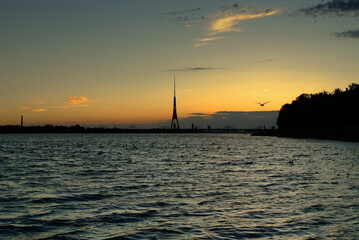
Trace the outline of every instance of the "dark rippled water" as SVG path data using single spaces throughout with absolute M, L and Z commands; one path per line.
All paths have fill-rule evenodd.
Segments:
M 0 239 L 262 239 L 359 239 L 359 144 L 330 141 L 258 137 L 239 134 L 158 134 L 64 134 L 52 135 L 31 134 L 27 135 L 0 135 Z

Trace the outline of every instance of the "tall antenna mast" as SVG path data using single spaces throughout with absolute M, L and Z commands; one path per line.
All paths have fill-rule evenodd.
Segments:
M 176 94 L 175 89 L 176 85 L 175 84 L 175 74 L 174 76 L 174 93 L 173 108 L 173 112 L 171 124 L 170 129 L 180 129 L 177 115 L 176 106 L 176 97 L 175 92 Z

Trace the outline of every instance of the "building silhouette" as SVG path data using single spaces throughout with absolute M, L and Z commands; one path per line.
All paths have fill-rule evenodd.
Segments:
M 176 94 L 175 89 L 176 85 L 175 84 L 175 75 L 174 77 L 174 97 L 173 112 L 171 124 L 170 129 L 180 129 L 180 128 L 177 115 L 176 106 L 176 97 L 175 92 Z

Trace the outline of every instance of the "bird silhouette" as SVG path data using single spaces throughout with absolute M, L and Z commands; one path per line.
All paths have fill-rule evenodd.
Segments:
M 255 102 L 257 103 L 261 106 L 263 107 L 264 105 L 270 102 L 270 101 L 263 103 Z

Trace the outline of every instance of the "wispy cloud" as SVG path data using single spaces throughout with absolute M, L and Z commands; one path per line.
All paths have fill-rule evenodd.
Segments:
M 165 21 L 183 24 L 187 27 L 192 27 L 200 24 L 207 26 L 207 29 L 204 37 L 195 40 L 194 47 L 199 47 L 208 45 L 225 37 L 217 35 L 230 32 L 239 32 L 243 30 L 238 26 L 241 20 L 245 20 L 252 19 L 261 18 L 269 16 L 276 14 L 280 12 L 280 10 L 272 9 L 257 10 L 234 3 L 233 5 L 222 6 L 218 9 L 211 13 L 203 13 L 203 8 L 197 8 L 185 10 L 177 11 L 170 12 L 162 14 L 161 18 L 165 20 Z
M 268 9 L 257 11 L 247 7 L 243 7 L 238 5 L 239 4 L 235 4 L 231 6 L 222 6 L 219 11 L 213 14 L 209 14 L 204 18 L 209 20 L 207 30 L 206 37 L 200 38 L 196 40 L 195 47 L 205 46 L 215 41 L 220 40 L 225 38 L 222 34 L 233 32 L 239 32 L 243 31 L 239 25 L 242 21 L 247 20 L 267 17 L 278 13 L 281 11 L 278 9 Z
M 215 35 L 219 33 L 227 32 L 231 32 L 236 31 L 234 32 L 243 31 L 238 27 L 235 26 L 242 20 L 245 20 L 259 18 L 270 16 L 275 14 L 279 12 L 279 10 L 270 10 L 268 9 L 264 11 L 257 13 L 242 13 L 234 14 L 217 18 L 212 22 L 210 27 L 211 35 Z
M 197 43 L 193 46 L 198 47 L 205 46 L 209 44 L 209 42 L 199 42 Z
M 46 109 L 35 109 L 31 111 L 35 112 L 44 112 L 48 110 Z
M 88 97 L 81 97 L 69 96 L 65 98 L 68 103 L 68 105 L 60 105 L 62 106 L 56 105 L 49 105 L 41 106 L 41 109 L 39 106 L 27 107 L 29 106 L 24 106 L 19 109 L 24 110 L 30 110 L 34 112 L 40 112 L 53 111 L 61 109 L 76 108 L 80 107 L 84 107 L 89 106 L 89 100 L 86 98 Z M 38 105 L 41 105 L 45 103 L 45 101 L 36 101 L 32 103 L 34 103 Z
M 209 43 L 209 42 L 222 39 L 224 37 L 206 37 L 208 38 L 204 38 L 196 39 L 196 42 L 195 47 L 199 47 L 201 46 L 208 45 Z
M 58 106 L 57 108 L 63 109 L 76 108 L 81 107 L 85 107 L 89 106 L 89 101 L 87 97 L 83 97 L 69 96 L 65 98 L 70 105 L 68 105 Z
M 67 98 L 67 102 L 70 104 L 74 105 L 82 103 L 88 103 L 88 99 L 85 97 L 78 97 L 74 96 L 70 96 L 68 97 Z
M 227 69 L 222 67 L 223 68 L 217 67 L 219 68 L 205 67 L 194 67 L 190 68 L 186 68 L 176 69 L 171 69 L 167 71 L 174 72 L 179 72 L 194 71 L 201 71 L 214 70 Z
M 359 30 L 350 30 L 348 31 L 347 31 L 335 33 L 333 35 L 337 37 L 348 38 L 350 38 L 359 39 Z
M 307 16 L 315 17 L 327 15 L 346 16 L 351 15 L 356 17 L 359 16 L 359 0 L 333 0 L 325 3 L 315 5 L 311 7 L 303 8 L 301 8 L 293 13 L 293 15 L 302 15 L 300 14 Z

